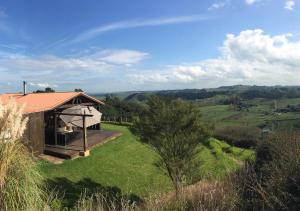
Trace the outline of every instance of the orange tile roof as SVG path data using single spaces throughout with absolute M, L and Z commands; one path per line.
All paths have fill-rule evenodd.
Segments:
M 29 93 L 25 95 L 21 94 L 22 93 L 4 94 L 0 95 L 0 98 L 1 102 L 6 103 L 11 99 L 15 100 L 17 104 L 21 105 L 25 104 L 24 113 L 32 113 L 44 111 L 51 110 L 78 96 L 84 96 L 99 104 L 104 104 L 104 103 L 100 101 L 81 92 L 55 92 L 53 93 Z

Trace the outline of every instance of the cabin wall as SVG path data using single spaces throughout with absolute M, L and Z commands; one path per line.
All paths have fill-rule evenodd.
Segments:
M 45 136 L 44 116 L 44 112 L 40 112 L 36 113 L 33 113 L 26 115 L 28 117 L 28 121 L 26 130 L 24 134 L 24 137 L 28 142 L 34 154 L 37 155 L 42 154 L 44 150 Z
M 46 111 L 44 114 L 44 118 L 45 126 L 44 124 L 45 130 L 45 144 L 48 145 L 54 145 L 55 143 L 55 137 L 54 135 L 55 131 L 54 127 L 55 125 L 54 120 L 55 122 L 54 113 L 56 111 L 52 110 L 50 111 Z

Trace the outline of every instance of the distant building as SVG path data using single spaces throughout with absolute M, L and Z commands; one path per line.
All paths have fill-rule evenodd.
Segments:
M 271 131 L 272 130 L 267 127 L 264 127 L 262 130 L 261 137 L 262 135 L 262 138 L 267 136 Z

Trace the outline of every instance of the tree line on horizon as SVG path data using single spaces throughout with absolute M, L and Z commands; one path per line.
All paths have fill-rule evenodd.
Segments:
M 280 86 L 274 86 L 270 87 L 264 86 L 229 86 L 227 87 L 222 87 L 214 89 L 192 89 L 174 90 L 170 90 L 142 92 L 136 92 L 131 94 L 124 98 L 125 101 L 141 101 L 141 102 L 146 100 L 148 96 L 153 95 L 174 99 L 178 99 L 179 98 L 185 100 L 198 100 L 210 98 L 214 97 L 218 95 L 231 96 L 237 96 L 243 99 L 249 100 L 257 98 L 273 99 L 286 98 L 300 98 L 300 87 Z M 118 96 L 118 94 L 115 95 Z

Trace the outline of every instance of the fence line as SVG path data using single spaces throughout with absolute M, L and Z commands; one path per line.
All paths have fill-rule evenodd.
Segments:
M 102 122 L 118 122 L 122 123 L 122 122 L 126 123 L 130 123 L 134 122 L 131 120 L 133 119 L 129 117 L 117 116 L 102 116 Z

